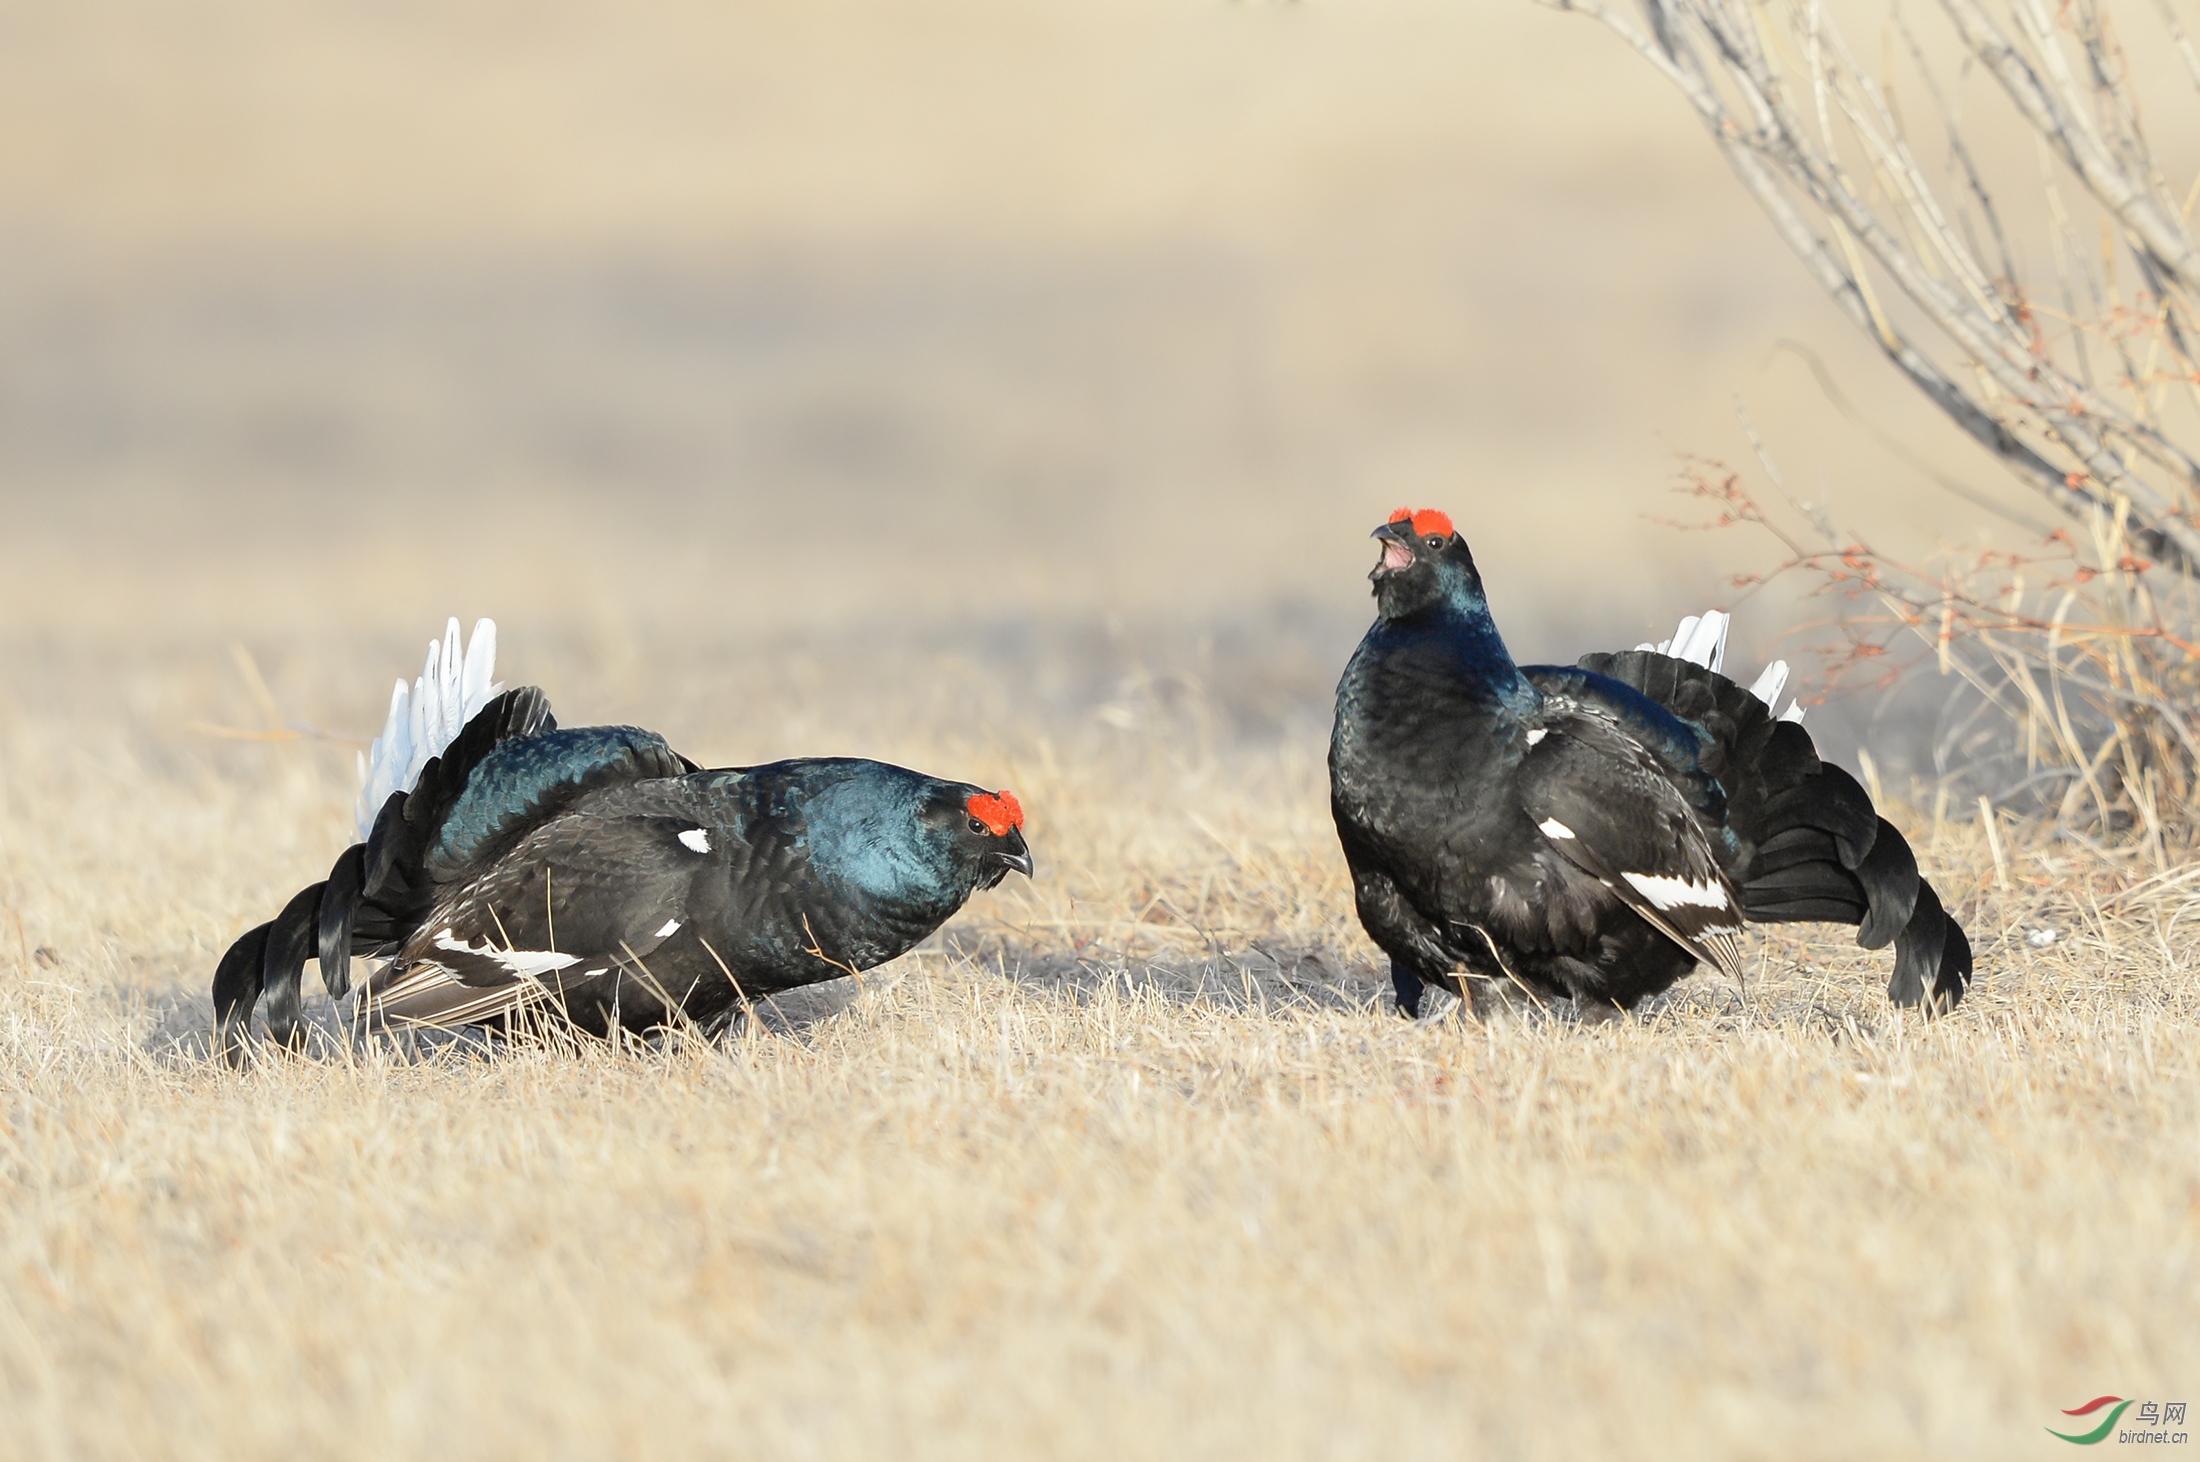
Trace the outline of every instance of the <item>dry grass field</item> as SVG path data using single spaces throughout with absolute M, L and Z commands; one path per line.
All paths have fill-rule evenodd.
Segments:
M 1497 0 L 1278 5 L 1006 0 L 295 4 L 288 0 L 0 2 L 0 1458 L 396 1456 L 1853 1458 L 2055 1456 L 2059 1409 L 2103 1393 L 2200 1402 L 2200 864 L 2118 861 L 2002 828 L 2003 855 L 1922 785 L 1896 813 L 1979 950 L 1981 979 L 1956 1015 L 1928 1025 L 1887 1008 L 1883 960 L 1800 930 L 1767 940 L 1745 986 L 1700 977 L 1627 1024 L 1399 1022 L 1351 912 L 1322 777 L 1329 689 L 1365 618 L 1366 530 L 1401 501 L 1447 506 L 1477 546 L 1506 632 L 1529 659 L 1633 643 L 1713 600 L 1752 546 L 1662 530 L 1676 448 L 1744 455 L 1730 407 L 1741 391 L 1801 490 L 1921 554 L 1975 518 L 1841 420 L 1775 339 L 1809 339 L 1868 417 L 1985 492 L 2001 491 L 1810 290 L 1654 76 L 1587 25 Z M 566 723 L 646 723 L 706 763 L 856 752 L 1018 790 L 1038 863 L 895 965 L 766 1007 L 721 1049 L 359 1051 L 230 1072 L 206 1060 L 207 981 L 224 942 L 323 871 L 348 836 L 353 746 L 447 613 L 500 620 L 505 680 L 543 684 Z M 1916 745 L 1863 707 L 1824 706 L 1812 722 L 1846 756 L 1868 735 L 1893 788 Z M 1749 659 L 1794 615 L 1764 596 L 1737 628 Z
M 1241 643 L 1229 671 L 1094 641 L 1001 648 L 981 667 L 935 644 L 808 643 L 614 656 L 508 650 L 510 672 L 569 689 L 576 712 L 638 703 L 649 685 L 701 755 L 853 746 L 1021 790 L 1042 876 L 983 897 L 916 955 L 768 1008 L 721 1049 L 466 1052 L 269 1061 L 240 1076 L 205 1060 L 206 978 L 221 942 L 313 873 L 344 840 L 351 780 L 332 748 L 171 737 L 154 728 L 251 704 L 227 667 L 124 666 L 107 720 L 0 702 L 6 938 L 0 961 L 0 1456 L 859 1456 L 2002 1457 L 2045 1454 L 2057 1408 L 2100 1394 L 2178 1397 L 2200 1371 L 2200 1007 L 2190 983 L 2200 865 L 2150 870 L 2018 847 L 2003 891 L 1976 825 L 1908 818 L 1921 854 L 1977 941 L 1983 978 L 1956 1016 L 1926 1025 L 1885 1005 L 1882 960 L 1806 934 L 1769 939 L 1744 987 L 1702 976 L 1623 1026 L 1409 1024 L 1388 1013 L 1326 820 L 1317 669 Z M 304 689 L 287 711 L 335 711 Z

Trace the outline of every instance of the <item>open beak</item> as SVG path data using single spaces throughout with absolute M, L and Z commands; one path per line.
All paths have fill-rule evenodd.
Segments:
M 1370 535 L 1382 542 L 1382 558 L 1368 576 L 1372 579 L 1413 567 L 1415 560 L 1413 550 L 1405 536 L 1399 532 L 1396 525 L 1385 523 Z

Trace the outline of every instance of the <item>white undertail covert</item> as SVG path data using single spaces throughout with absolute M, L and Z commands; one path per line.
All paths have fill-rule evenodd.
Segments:
M 1637 649 L 1671 656 L 1723 674 L 1723 660 L 1732 616 L 1718 610 L 1708 610 L 1702 615 L 1682 618 L 1673 636 L 1665 642 L 1639 644 Z M 1784 659 L 1771 661 L 1749 687 L 1750 693 L 1775 712 L 1778 720 L 1801 722 L 1806 711 L 1799 701 L 1791 700 L 1783 711 L 1776 705 L 1789 679 L 1790 667 Z
M 444 751 L 468 722 L 503 688 L 493 681 L 496 644 L 496 624 L 485 618 L 477 621 L 462 652 L 459 621 L 453 617 L 441 641 L 429 641 L 423 673 L 409 688 L 402 679 L 396 682 L 383 732 L 359 759 L 361 789 L 355 811 L 360 840 L 368 838 L 377 815 L 392 792 L 413 790 L 427 761 Z

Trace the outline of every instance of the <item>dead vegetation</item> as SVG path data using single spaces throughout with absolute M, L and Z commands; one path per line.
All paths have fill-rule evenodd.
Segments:
M 159 731 L 162 713 L 219 719 L 228 670 L 209 655 L 205 680 L 147 668 L 125 690 L 152 723 L 11 704 L 0 722 L 0 1413 L 0 1455 L 735 1455 L 2013 1456 L 2083 1396 L 2170 1393 L 2200 1370 L 2199 1018 L 2189 978 L 2200 868 L 2156 872 L 2001 826 L 1995 852 L 1974 822 L 1903 813 L 1906 833 L 1978 944 L 1982 979 L 1954 1017 L 1925 1023 L 1886 1006 L 1883 959 L 1798 929 L 1766 939 L 1744 985 L 1699 976 L 1637 1021 L 1592 1030 L 1554 1019 L 1500 1029 L 1397 1021 L 1354 923 L 1325 807 L 1316 683 L 1271 735 L 1230 735 L 1229 689 L 1189 673 L 1108 676 L 1087 696 L 1019 710 L 1015 667 L 880 699 L 827 688 L 805 705 L 876 752 L 1013 784 L 1029 809 L 1043 878 L 1027 892 L 982 898 L 931 946 L 894 966 L 780 1003 L 718 1048 L 369 1052 L 230 1073 L 204 1058 L 205 978 L 221 941 L 335 848 L 350 792 L 340 750 Z M 785 657 L 760 652 L 698 701 L 721 751 L 790 735 L 767 692 Z M 529 675 L 603 695 L 601 665 L 534 656 Z
M 1925 662 L 1952 682 L 1936 750 L 1939 784 L 2050 818 L 2055 835 L 2099 848 L 2140 840 L 2159 870 L 2191 835 L 2200 766 L 2200 368 L 2200 251 L 2189 220 L 2200 183 L 2173 183 L 2158 144 L 2189 131 L 2200 62 L 2173 7 L 2085 0 L 1952 0 L 1865 17 L 1823 0 L 1647 0 L 1639 13 L 1601 0 L 1547 0 L 1601 20 L 1680 91 L 1740 181 L 1811 275 L 1899 372 L 2031 497 L 2028 507 L 1934 467 L 1882 429 L 1866 424 L 1916 477 L 1978 505 L 1982 521 L 2021 532 L 2021 548 L 1947 549 L 1929 559 L 1890 553 L 1784 484 L 1773 454 L 1743 414 L 1764 477 L 1793 510 L 1771 515 L 1738 473 L 1699 463 L 1695 488 L 1719 503 L 1721 523 L 1751 522 L 1778 539 L 1776 576 L 1803 580 L 1826 603 L 1835 672 L 1892 683 L 1906 663 Z M 1836 406 L 1855 415 L 1813 359 Z

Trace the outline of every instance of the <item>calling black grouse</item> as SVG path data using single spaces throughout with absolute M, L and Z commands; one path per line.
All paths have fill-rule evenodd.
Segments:
M 1586 656 L 1575 667 L 1517 666 L 1493 623 L 1473 556 L 1444 513 L 1401 510 L 1375 532 L 1383 554 L 1371 576 L 1380 613 L 1341 678 L 1330 758 L 1333 813 L 1354 880 L 1358 913 L 1369 935 L 1389 956 L 1400 1010 L 1416 1015 L 1426 983 L 1468 996 L 1479 1014 L 1517 1000 L 1571 999 L 1585 1015 L 1633 1007 L 1707 961 L 1735 974 L 1744 921 L 1833 921 L 1857 926 L 1862 947 L 1897 946 L 1890 998 L 1945 1011 L 1960 1000 L 1972 971 L 1971 950 L 1899 836 L 1849 774 L 1820 760 L 1805 730 L 1711 668 L 1648 649 Z
M 488 699 L 455 736 L 381 803 L 366 838 L 339 857 L 328 879 L 301 891 L 275 919 L 240 936 L 221 961 L 213 985 L 223 1053 L 238 1062 L 253 1005 L 267 992 L 269 1035 L 286 1046 L 299 1042 L 299 983 L 306 958 L 315 954 L 332 998 L 346 994 L 351 956 L 389 957 L 366 984 L 357 1010 L 361 1024 L 450 1027 L 549 1018 L 597 1034 L 660 1027 L 680 1018 L 710 1031 L 745 1001 L 871 967 L 908 951 L 956 913 L 974 892 L 1033 869 L 1015 796 L 862 759 L 801 759 L 743 768 L 703 771 L 653 733 L 625 726 L 558 730 L 541 691 L 528 686 Z

